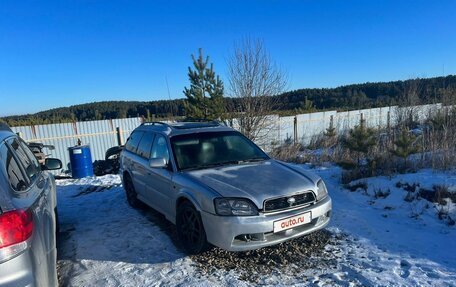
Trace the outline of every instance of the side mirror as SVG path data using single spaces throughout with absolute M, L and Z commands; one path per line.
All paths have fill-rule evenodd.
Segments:
M 152 168 L 165 168 L 167 167 L 167 163 L 165 159 L 163 158 L 151 158 L 149 162 L 149 166 Z
M 44 163 L 42 166 L 42 170 L 57 170 L 62 168 L 62 163 L 59 159 L 51 158 L 46 158 Z

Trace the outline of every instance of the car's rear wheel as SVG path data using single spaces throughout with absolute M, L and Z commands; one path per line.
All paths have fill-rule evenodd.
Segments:
M 184 248 L 188 253 L 193 254 L 198 254 L 205 251 L 210 247 L 207 241 L 206 235 L 200 214 L 190 202 L 186 201 L 179 205 L 177 212 L 177 217 L 176 221 L 178 237 Z
M 127 200 L 130 206 L 131 206 L 136 209 L 142 209 L 145 207 L 144 203 L 139 200 L 136 192 L 131 178 L 129 175 L 125 175 L 124 178 L 124 187 L 126 194 Z

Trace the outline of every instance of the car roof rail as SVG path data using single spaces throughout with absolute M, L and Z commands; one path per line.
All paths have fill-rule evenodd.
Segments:
M 197 118 L 189 118 L 187 119 L 181 120 L 176 123 L 200 123 L 204 124 L 205 123 L 213 125 L 217 125 L 221 126 L 225 124 L 224 123 L 218 120 L 210 120 L 202 118 L 203 119 Z
M 211 120 L 203 118 L 187 118 L 185 119 L 177 121 L 183 123 L 189 122 L 193 122 L 193 123 L 197 122 L 206 123 L 219 123 L 219 121 L 215 120 Z
M 224 124 L 219 121 L 213 120 L 212 121 L 208 120 L 204 120 L 198 121 L 194 119 L 189 119 L 185 120 L 171 123 L 161 122 L 159 121 L 145 122 L 141 124 L 141 127 L 145 127 L 147 126 L 167 129 L 174 130 L 191 129 L 198 128 L 217 127 L 224 126 Z
M 169 127 L 170 125 L 168 123 L 157 121 L 154 121 L 150 122 L 145 122 L 140 125 L 144 126 L 155 125 L 160 125 Z

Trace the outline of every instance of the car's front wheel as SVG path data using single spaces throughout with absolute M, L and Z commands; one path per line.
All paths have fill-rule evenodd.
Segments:
M 193 254 L 198 254 L 205 251 L 210 247 L 207 241 L 206 235 L 200 214 L 190 202 L 186 201 L 179 205 L 177 212 L 177 216 L 176 221 L 178 237 L 184 248 L 188 253 Z

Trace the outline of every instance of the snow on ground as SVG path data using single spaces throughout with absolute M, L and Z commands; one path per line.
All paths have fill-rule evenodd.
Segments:
M 340 169 L 331 166 L 314 169 L 326 182 L 333 200 L 333 219 L 328 231 L 260 250 L 247 253 L 231 253 L 218 249 L 197 256 L 187 257 L 176 245 L 175 228 L 160 215 L 151 210 L 138 211 L 128 207 L 119 176 L 109 175 L 92 179 L 71 180 L 58 180 L 58 204 L 61 227 L 59 242 L 59 277 L 62 286 L 222 286 L 229 285 L 244 286 L 259 285 L 340 286 L 456 286 L 456 227 L 449 226 L 437 218 L 433 205 L 426 209 L 420 209 L 421 216 L 411 217 L 422 205 L 403 201 L 407 192 L 395 186 L 397 182 L 420 183 L 424 187 L 431 188 L 435 183 L 456 186 L 456 175 L 429 171 L 395 176 L 364 179 L 369 187 L 367 195 L 360 191 L 352 192 L 342 187 L 339 181 Z M 376 199 L 370 195 L 379 188 L 392 191 L 386 199 Z
M 358 262 L 359 267 L 366 263 L 366 268 L 357 270 L 361 274 L 368 279 L 368 285 L 451 286 L 456 286 L 456 228 L 438 219 L 433 204 L 429 204 L 429 208 L 420 211 L 420 206 L 425 202 L 424 198 L 418 202 L 406 202 L 404 198 L 408 192 L 396 187 L 396 182 L 409 183 L 420 183 L 422 187 L 431 189 L 434 184 L 445 185 L 451 187 L 456 187 L 456 175 L 452 173 L 443 173 L 426 170 L 417 173 L 397 175 L 392 177 L 374 177 L 357 181 L 367 183 L 369 196 L 361 192 L 351 192 L 343 188 L 339 181 L 340 170 L 335 167 L 315 169 L 325 181 L 332 195 L 334 214 L 331 226 L 348 233 L 356 241 L 361 242 L 364 255 L 368 260 L 357 254 L 352 262 Z M 374 190 L 388 190 L 392 193 L 385 199 L 375 199 L 372 195 Z M 418 211 L 424 213 L 417 218 L 412 217 Z

